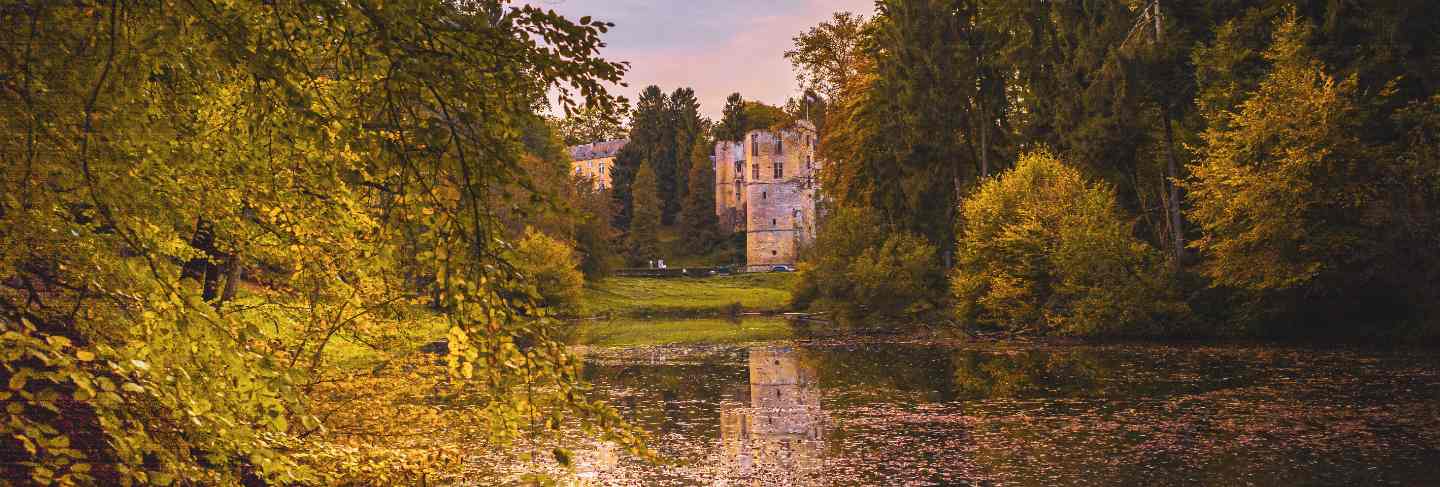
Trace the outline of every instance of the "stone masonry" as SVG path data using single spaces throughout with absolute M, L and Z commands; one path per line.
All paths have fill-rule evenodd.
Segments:
M 778 130 L 753 130 L 747 133 L 744 141 L 722 141 L 717 143 L 715 153 L 717 214 L 720 218 L 722 229 L 746 232 L 747 271 L 765 271 L 779 265 L 795 265 L 801 248 L 813 240 L 816 226 L 816 179 L 819 163 L 815 156 L 817 142 L 814 126 L 806 121 L 799 121 Z

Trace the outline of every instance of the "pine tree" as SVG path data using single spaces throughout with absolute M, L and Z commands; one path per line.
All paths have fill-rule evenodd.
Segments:
M 612 195 L 618 209 L 615 219 L 615 227 L 623 229 L 628 227 L 633 210 L 631 186 L 643 161 L 654 165 L 656 161 L 665 160 L 673 149 L 673 135 L 669 130 L 667 98 L 658 86 L 651 85 L 641 92 L 631 116 L 630 142 L 617 154 L 612 172 Z
M 658 194 L 658 181 L 655 173 L 648 161 L 641 164 L 632 186 L 633 200 L 633 213 L 626 241 L 626 253 L 631 264 L 637 266 L 659 257 L 658 244 L 658 231 L 661 221 L 661 201 Z
M 692 254 L 704 254 L 719 237 L 718 218 L 715 199 L 715 171 L 710 157 L 712 145 L 704 138 L 697 138 L 692 147 L 688 179 L 689 185 L 681 217 L 681 224 L 687 250 Z
M 745 102 L 740 93 L 733 93 L 727 99 L 722 114 L 722 119 L 716 130 L 715 137 L 720 140 L 737 141 L 743 138 L 748 124 L 746 120 Z
M 670 130 L 673 135 L 672 145 L 668 154 L 673 156 L 657 167 L 657 176 L 660 182 L 660 195 L 664 204 L 662 222 L 667 225 L 673 224 L 680 213 L 689 187 L 688 180 L 692 147 L 701 134 L 704 123 L 699 114 L 700 105 L 692 88 L 682 88 L 674 90 L 669 99 Z

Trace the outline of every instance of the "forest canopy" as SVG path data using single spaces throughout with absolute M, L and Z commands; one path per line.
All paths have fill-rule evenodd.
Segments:
M 523 431 L 577 417 L 597 434 L 634 447 L 636 435 L 582 392 L 576 361 L 565 351 L 532 278 L 511 264 L 511 233 L 496 214 L 545 196 L 525 167 L 531 153 L 520 127 L 544 125 L 538 114 L 548 92 L 557 93 L 559 110 L 585 105 L 604 111 L 616 102 L 603 87 L 620 79 L 624 66 L 595 57 L 608 24 L 495 1 L 241 1 L 10 2 L 0 8 L 0 73 L 0 158 L 0 352 L 6 409 L 0 420 L 0 451 L 28 460 L 4 462 L 3 477 L 47 483 L 278 483 L 413 483 L 436 478 L 459 455 L 454 446 L 478 441 L 503 444 Z M 440 366 L 422 356 L 384 353 L 409 331 L 444 338 Z M 330 351 L 337 347 L 381 358 L 364 374 L 340 366 Z

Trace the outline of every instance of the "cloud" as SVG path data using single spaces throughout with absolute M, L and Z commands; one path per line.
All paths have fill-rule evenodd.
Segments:
M 793 69 L 782 53 L 792 45 L 792 37 L 828 18 L 835 11 L 872 12 L 874 0 L 740 0 L 726 1 L 630 0 L 538 0 L 529 3 L 554 10 L 570 18 L 587 15 L 617 24 L 603 38 L 608 45 L 600 51 L 602 56 L 613 61 L 629 61 L 632 67 L 624 79 L 629 87 L 616 87 L 615 92 L 633 99 L 644 86 L 657 85 L 668 92 L 685 85 L 694 88 L 705 116 L 718 120 L 726 97 L 733 92 L 771 104 L 782 104 L 797 91 Z

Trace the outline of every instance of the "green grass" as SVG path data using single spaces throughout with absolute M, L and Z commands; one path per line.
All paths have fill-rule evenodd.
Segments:
M 677 317 L 720 316 L 726 314 L 731 303 L 739 303 L 745 311 L 773 312 L 784 309 L 791 296 L 790 289 L 796 276 L 791 273 L 752 273 L 706 278 L 654 278 L 614 277 L 587 286 L 583 293 L 580 308 L 583 316 L 607 315 L 621 317 L 665 316 Z
M 734 322 L 722 319 L 648 320 L 632 320 L 588 321 L 580 324 L 575 332 L 577 344 L 605 347 L 686 344 L 728 344 L 787 339 L 793 336 L 790 325 L 784 320 L 776 318 L 754 318 Z

